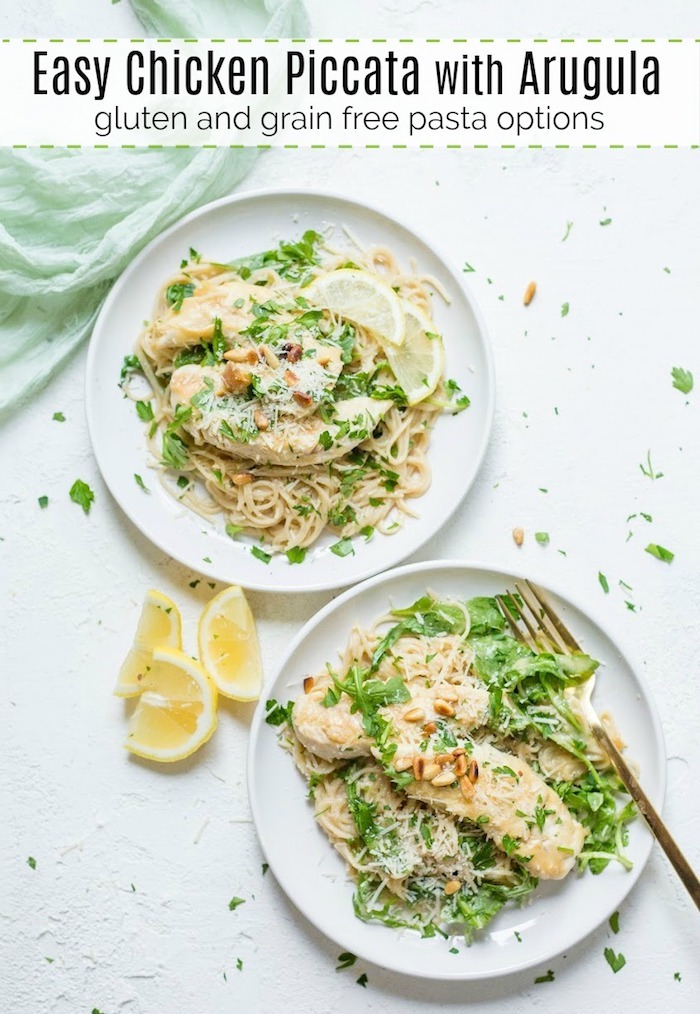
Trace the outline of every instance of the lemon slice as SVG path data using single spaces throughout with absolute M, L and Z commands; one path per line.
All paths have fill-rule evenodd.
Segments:
M 162 762 L 172 762 L 188 757 L 210 738 L 217 725 L 216 709 L 218 695 L 214 683 L 198 663 L 177 649 L 158 647 L 153 652 L 151 663 L 140 684 L 141 692 L 136 709 L 130 721 L 125 747 L 131 752 L 145 758 Z
M 428 317 L 407 301 L 403 301 L 402 305 L 405 318 L 405 340 L 399 348 L 385 346 L 386 357 L 398 382 L 405 392 L 409 404 L 414 405 L 428 397 L 436 388 L 444 372 L 444 349 L 442 339 L 434 330 L 435 325 Z
M 141 693 L 143 676 L 152 662 L 152 654 L 155 647 L 162 646 L 181 649 L 181 616 L 175 603 L 165 595 L 151 588 L 146 594 L 132 647 L 121 667 L 114 693 L 121 697 L 131 697 Z
M 199 621 L 198 634 L 199 653 L 203 664 L 222 694 L 239 701 L 253 701 L 258 699 L 262 688 L 262 670 L 257 632 L 253 616 L 242 589 L 236 585 L 223 590 L 209 602 Z
M 305 294 L 313 304 L 326 308 L 355 324 L 366 328 L 380 338 L 383 344 L 400 346 L 404 339 L 404 316 L 399 298 L 391 288 L 371 273 L 355 269 L 340 269 L 321 276 L 312 283 Z

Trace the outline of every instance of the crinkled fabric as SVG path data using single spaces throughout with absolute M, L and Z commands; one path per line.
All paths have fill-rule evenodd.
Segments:
M 148 241 L 194 208 L 229 193 L 248 172 L 256 156 L 255 149 L 70 150 L 66 149 L 14 151 L 0 148 L 0 418 L 44 385 L 70 353 L 89 335 L 104 298 L 114 280 Z M 307 32 L 306 16 L 299 0 L 130 0 L 149 37 L 294 36 Z

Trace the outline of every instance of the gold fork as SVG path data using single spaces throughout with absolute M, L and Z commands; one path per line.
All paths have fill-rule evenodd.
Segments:
M 581 647 L 540 591 L 526 578 L 522 584 L 515 582 L 516 595 L 508 590 L 505 596 L 497 595 L 496 600 L 515 638 L 520 642 L 536 652 L 544 651 L 570 655 L 582 651 Z M 609 758 L 622 782 L 698 908 L 700 908 L 700 882 L 620 752 L 610 738 L 591 702 L 595 676 L 591 676 L 584 685 L 584 690 L 579 699 L 592 734 Z M 515 612 L 522 626 L 513 617 Z

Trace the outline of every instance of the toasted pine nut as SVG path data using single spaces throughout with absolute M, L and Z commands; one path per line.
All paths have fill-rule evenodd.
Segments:
M 292 394 L 294 401 L 302 407 L 309 407 L 313 402 L 313 398 L 310 394 L 296 390 Z
M 303 679 L 303 685 L 304 693 L 307 694 L 311 691 L 315 683 L 315 678 L 310 676 Z
M 523 304 L 528 307 L 535 295 L 537 286 L 535 282 L 531 281 L 528 285 L 525 291 L 523 298 Z
M 441 694 L 441 699 L 453 703 L 459 701 L 459 693 L 455 688 L 451 687 L 443 687 L 440 692 Z
M 403 714 L 403 719 L 408 722 L 421 722 L 425 717 L 425 713 L 422 708 L 414 707 Z
M 280 361 L 275 352 L 266 345 L 261 345 L 259 348 L 263 355 L 269 367 L 276 370 L 280 365 Z
M 464 776 L 467 772 L 468 764 L 467 759 L 465 754 L 460 754 L 456 759 L 454 767 L 455 772 L 458 777 Z
M 284 374 L 284 379 L 288 386 L 293 387 L 299 380 L 299 378 L 293 370 L 287 369 Z
M 425 758 L 419 755 L 414 757 L 412 764 L 414 778 L 417 780 L 421 780 L 423 776 L 425 765 Z
M 460 788 L 464 797 L 468 799 L 472 798 L 473 792 L 473 785 L 466 776 L 461 776 L 459 779 Z
M 412 767 L 413 763 L 414 763 L 412 758 L 408 756 L 404 756 L 396 760 L 393 765 L 395 771 L 400 772 L 407 770 Z
M 260 410 L 255 410 L 253 418 L 256 425 L 260 431 L 265 431 L 270 427 L 270 422 L 267 416 Z
M 331 358 L 330 354 L 326 352 L 321 352 L 317 357 L 317 363 L 323 367 L 327 366 L 330 362 Z
M 443 765 L 452 763 L 454 759 L 452 753 L 443 753 L 436 756 L 435 760 L 438 764 Z
M 431 780 L 431 784 L 437 787 L 442 787 L 450 785 L 457 779 L 454 771 L 450 769 L 445 769 Z
M 240 363 L 246 362 L 252 365 L 258 361 L 258 355 L 255 349 L 239 347 L 225 351 L 223 355 L 224 360 Z
M 449 896 L 450 896 L 460 890 L 461 886 L 461 881 L 454 879 L 456 880 L 451 880 L 446 883 L 444 889 L 444 893 Z
M 252 375 L 250 370 L 240 365 L 228 362 L 222 373 L 222 378 L 225 385 L 232 393 L 237 394 L 244 393 L 248 388 L 252 380 Z
M 517 546 L 521 546 L 523 544 L 524 536 L 524 531 L 522 527 L 515 527 L 512 532 L 512 536 L 514 541 Z
M 441 770 L 438 764 L 433 761 L 427 761 L 424 766 L 423 773 L 424 780 L 431 781 L 436 775 L 440 774 Z
M 232 476 L 232 481 L 234 485 L 239 486 L 243 486 L 248 484 L 253 481 L 253 476 L 249 473 L 237 473 Z
M 452 753 L 454 757 L 457 757 L 466 753 L 466 749 L 463 747 L 457 747 L 453 749 Z
M 423 732 L 429 735 L 437 731 L 437 726 L 435 722 L 430 721 L 426 723 L 423 727 Z
M 476 760 L 472 760 L 469 765 L 468 771 L 467 773 L 469 781 L 473 784 L 478 780 L 479 774 L 479 769 L 478 764 Z
M 445 717 L 453 717 L 455 714 L 455 710 L 452 705 L 441 699 L 436 699 L 433 704 L 433 707 L 436 713 Z

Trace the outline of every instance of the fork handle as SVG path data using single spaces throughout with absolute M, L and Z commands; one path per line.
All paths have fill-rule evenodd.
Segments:
M 623 757 L 611 740 L 603 725 L 596 721 L 592 726 L 592 732 L 612 762 L 619 776 L 659 844 L 665 853 L 695 904 L 700 910 L 700 881 L 683 854 L 658 813 L 645 793 Z

